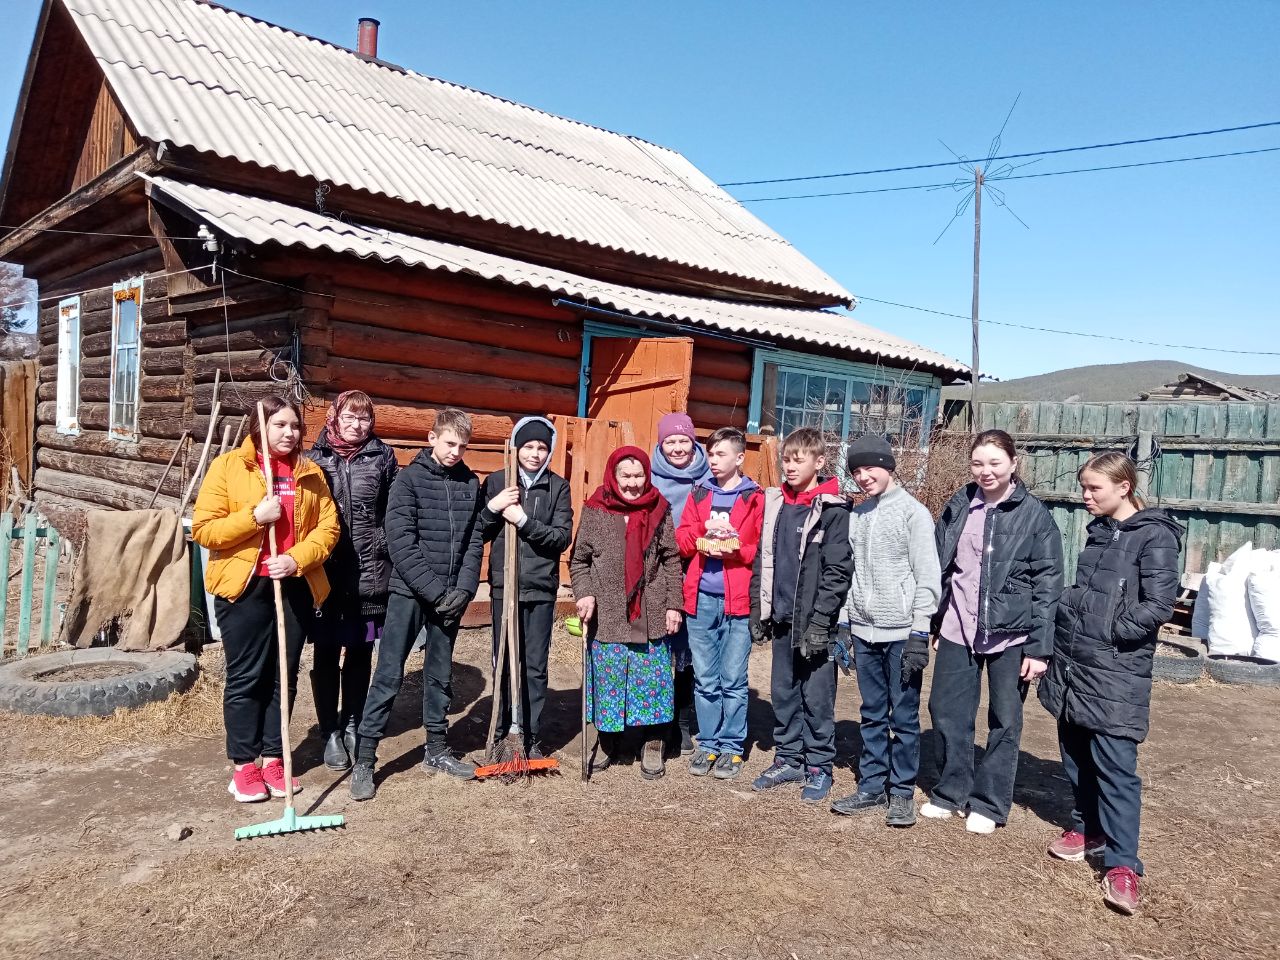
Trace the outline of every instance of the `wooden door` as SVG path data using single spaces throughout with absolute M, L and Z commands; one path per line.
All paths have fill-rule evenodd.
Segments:
M 587 410 L 588 418 L 631 422 L 636 444 L 647 452 L 651 451 L 656 441 L 658 420 L 668 413 L 685 411 L 688 401 L 693 345 L 692 338 L 652 338 L 600 337 L 591 340 L 590 375 Z

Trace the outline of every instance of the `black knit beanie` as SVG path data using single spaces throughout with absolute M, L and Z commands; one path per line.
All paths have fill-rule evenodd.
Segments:
M 514 435 L 513 446 L 518 449 L 528 442 L 539 440 L 544 442 L 550 447 L 552 442 L 553 432 L 551 427 L 545 420 L 535 419 L 521 425 Z
M 892 472 L 897 468 L 890 444 L 882 437 L 868 434 L 857 439 L 848 447 L 847 464 L 850 472 L 859 467 L 875 466 L 884 468 Z

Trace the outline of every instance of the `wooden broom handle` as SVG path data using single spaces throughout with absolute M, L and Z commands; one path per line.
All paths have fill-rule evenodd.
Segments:
M 289 717 L 290 712 L 287 655 L 287 646 L 281 581 L 272 577 L 276 621 L 278 670 L 280 690 L 280 706 L 282 759 L 285 785 L 285 809 L 293 808 L 293 785 Z M 267 496 L 273 495 L 273 476 L 266 418 L 263 404 L 259 400 L 257 407 L 264 478 L 266 483 Z M 267 534 L 269 555 L 273 560 L 277 555 L 277 541 L 274 520 L 268 525 Z

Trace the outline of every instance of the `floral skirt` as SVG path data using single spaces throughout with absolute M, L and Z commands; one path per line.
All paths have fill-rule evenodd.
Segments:
M 587 688 L 587 712 L 598 731 L 610 733 L 621 732 L 624 728 L 670 722 L 673 717 L 674 689 L 672 655 L 666 638 L 641 644 L 603 643 L 592 641 L 590 653 L 590 682 Z

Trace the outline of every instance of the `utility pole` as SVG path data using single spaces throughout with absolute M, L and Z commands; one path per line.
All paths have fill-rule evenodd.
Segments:
M 984 181 L 984 171 L 980 167 L 975 167 L 974 207 L 975 211 L 974 228 L 974 253 L 971 313 L 972 335 L 971 389 L 970 412 L 970 432 L 975 434 L 979 431 L 978 420 L 978 386 L 980 377 L 979 354 L 979 289 L 980 267 L 981 211 L 982 190 Z

